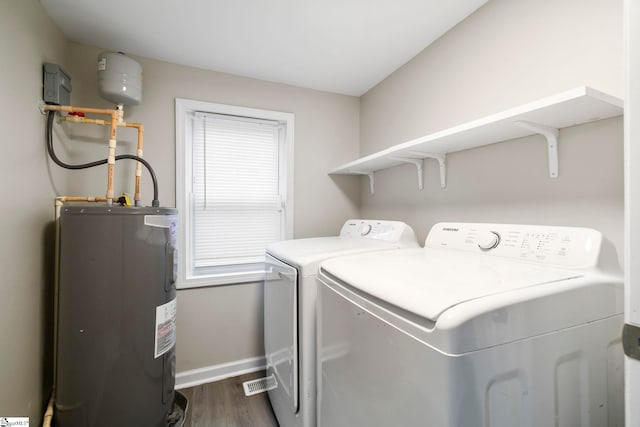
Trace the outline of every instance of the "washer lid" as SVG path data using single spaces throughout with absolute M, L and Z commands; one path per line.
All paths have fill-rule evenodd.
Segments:
M 322 263 L 321 270 L 343 283 L 356 288 L 398 307 L 433 321 L 449 308 L 468 301 L 495 294 L 508 292 L 527 287 L 584 276 L 584 272 L 539 266 L 526 263 L 458 252 L 452 255 L 450 251 L 434 249 L 402 249 L 394 251 L 386 251 L 335 258 Z
M 268 246 L 266 252 L 276 258 L 290 265 L 300 269 L 304 268 L 314 272 L 316 271 L 320 262 L 330 257 L 339 256 L 343 256 L 368 251 L 376 251 L 387 250 L 400 247 L 401 243 L 369 239 L 363 239 L 348 237 L 335 237 L 324 237 L 299 239 L 276 242 Z

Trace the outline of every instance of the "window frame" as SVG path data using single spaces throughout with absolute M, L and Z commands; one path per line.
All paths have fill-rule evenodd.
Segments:
M 192 148 L 192 127 L 189 121 L 194 113 L 200 112 L 276 121 L 283 123 L 286 127 L 285 135 L 279 149 L 279 183 L 283 202 L 282 213 L 284 217 L 282 234 L 284 239 L 293 239 L 293 172 L 294 150 L 294 114 L 290 113 L 229 105 L 181 98 L 175 98 L 176 147 L 176 203 L 179 213 L 178 240 L 178 276 L 176 285 L 177 289 L 181 289 L 258 282 L 264 280 L 264 268 L 262 263 L 230 265 L 216 268 L 216 273 L 196 275 L 191 267 L 193 248 L 191 234 L 193 229 L 190 199 L 192 190 L 193 167 L 190 153 Z

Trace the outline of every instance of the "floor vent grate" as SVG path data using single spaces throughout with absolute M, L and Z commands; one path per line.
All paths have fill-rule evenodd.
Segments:
M 277 388 L 277 382 L 274 375 L 270 375 L 270 376 L 244 382 L 243 386 L 246 396 L 249 396 L 261 393 Z

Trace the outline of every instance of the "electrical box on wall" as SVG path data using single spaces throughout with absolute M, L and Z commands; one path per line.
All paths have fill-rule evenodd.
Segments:
M 72 88 L 70 78 L 58 64 L 45 63 L 43 66 L 43 81 L 44 85 L 43 94 L 43 99 L 46 104 L 65 105 L 70 105 L 70 95 Z

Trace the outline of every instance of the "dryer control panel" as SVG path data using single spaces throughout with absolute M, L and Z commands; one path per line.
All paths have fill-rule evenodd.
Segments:
M 396 221 L 377 220 L 355 219 L 351 219 L 346 221 L 341 230 L 340 237 L 348 237 L 374 239 L 391 242 L 413 242 L 417 240 L 413 229 L 404 222 Z
M 433 226 L 425 242 L 425 247 L 469 251 L 494 256 L 523 260 L 532 262 L 550 264 L 572 268 L 588 268 L 597 265 L 602 241 L 601 233 L 593 229 L 573 227 L 499 224 L 471 223 L 439 223 Z

